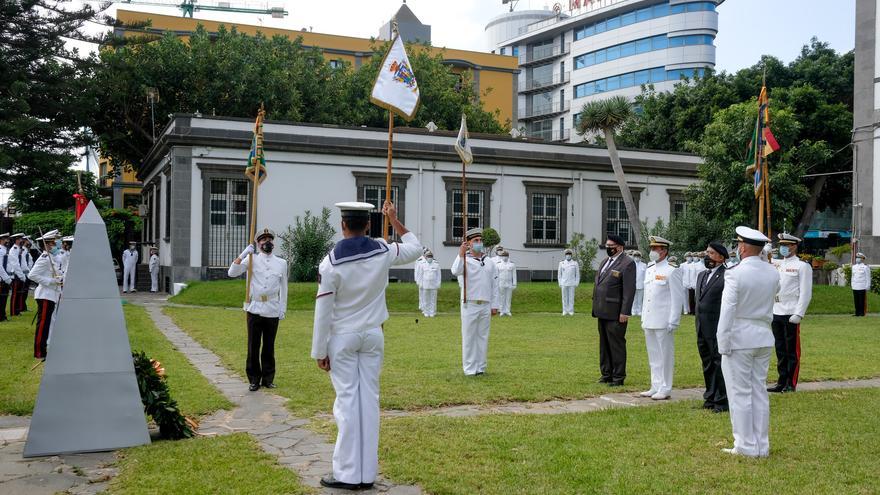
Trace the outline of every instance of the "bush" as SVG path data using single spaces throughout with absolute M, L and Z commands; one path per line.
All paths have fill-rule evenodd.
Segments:
M 73 211 L 63 210 L 54 210 L 45 212 L 27 213 L 15 219 L 14 226 L 15 232 L 22 232 L 35 237 L 39 236 L 40 231 L 46 232 L 56 228 L 65 236 L 75 234 L 75 215 Z M 128 241 L 137 238 L 142 228 L 142 219 L 128 210 L 122 209 L 106 209 L 101 211 L 101 215 L 105 222 L 112 254 L 117 257 L 124 250 Z
M 842 260 L 844 256 L 852 252 L 852 248 L 851 244 L 843 244 L 827 250 L 839 260 Z
M 331 209 L 324 207 L 320 217 L 312 216 L 309 210 L 305 211 L 304 218 L 295 217 L 295 225 L 292 229 L 289 225 L 286 230 L 278 236 L 281 240 L 281 251 L 289 263 L 291 281 L 300 282 L 316 281 L 320 262 L 333 246 L 332 240 L 336 232 L 329 222 Z
M 840 266 L 836 263 L 832 262 L 825 262 L 821 268 L 824 271 L 828 272 L 836 270 Z
M 131 240 L 138 240 L 143 224 L 142 219 L 127 209 L 106 209 L 100 212 L 105 223 L 111 250 L 113 256 L 119 256 L 126 247 L 126 244 Z
M 482 240 L 485 250 L 484 252 L 489 253 L 496 246 L 501 243 L 501 239 L 499 234 L 494 228 L 488 227 L 483 230 Z
M 571 241 L 566 246 L 573 251 L 573 259 L 579 263 L 582 282 L 588 282 L 592 281 L 595 275 L 595 270 L 593 267 L 593 263 L 597 255 L 600 242 L 593 238 L 587 241 L 583 233 L 573 233 Z
M 53 210 L 49 211 L 23 214 L 14 220 L 14 227 L 15 232 L 22 232 L 37 238 L 41 232 L 47 232 L 54 229 L 59 229 L 64 236 L 73 234 L 75 224 L 74 219 L 74 212 L 66 210 Z

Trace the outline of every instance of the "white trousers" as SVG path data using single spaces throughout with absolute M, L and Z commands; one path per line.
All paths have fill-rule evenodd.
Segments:
M 728 355 L 722 355 L 722 370 L 727 392 L 734 439 L 734 448 L 738 453 L 749 456 L 769 456 L 769 399 L 766 381 L 773 347 L 761 348 L 734 350 Z
M 562 315 L 574 315 L 574 304 L 575 286 L 561 286 L 562 300 Z
M 462 354 L 463 372 L 467 375 L 485 372 L 487 364 L 487 356 L 491 316 L 491 303 L 478 304 L 469 302 L 461 304 L 462 342 Z
M 684 289 L 684 296 L 682 300 L 682 314 L 690 314 L 691 310 L 690 305 L 690 301 L 688 296 L 689 290 L 686 286 Z
M 135 283 L 136 265 L 129 266 L 124 264 L 123 277 L 123 291 L 135 290 Z
M 331 369 L 330 376 L 336 395 L 333 411 L 338 430 L 338 434 L 333 456 L 333 477 L 340 481 L 353 484 L 374 482 L 378 471 L 379 405 L 379 379 L 384 353 L 384 338 L 380 327 L 359 332 L 331 335 L 328 345 Z
M 636 289 L 635 292 L 632 309 L 632 314 L 636 316 L 640 316 L 642 312 L 642 308 L 643 300 L 644 289 Z
M 419 297 L 418 307 L 419 311 L 423 312 L 424 314 L 425 310 L 425 289 L 424 289 L 420 286 L 418 291 Z
M 665 395 L 670 395 L 673 385 L 674 357 L 674 332 L 669 332 L 664 329 L 642 329 L 644 330 L 649 362 L 651 378 L 651 391 Z
M 158 269 L 155 270 L 150 272 L 151 280 L 151 292 L 157 292 L 158 290 Z
M 506 315 L 511 316 L 511 303 L 513 290 L 513 287 L 499 287 L 499 313 L 502 315 Z
M 420 289 L 420 298 L 423 297 L 424 299 L 422 303 L 422 310 L 423 314 L 427 317 L 432 317 L 436 315 L 437 298 L 438 290 L 436 289 Z

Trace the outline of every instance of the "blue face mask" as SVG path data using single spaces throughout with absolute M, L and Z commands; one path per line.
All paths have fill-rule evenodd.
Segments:
M 472 250 L 478 254 L 483 252 L 484 247 L 482 242 L 474 242 L 472 245 Z
M 58 246 L 54 246 L 51 250 L 51 254 L 53 255 L 57 255 L 60 251 L 60 249 Z
M 790 248 L 784 245 L 779 248 L 779 254 L 784 258 L 789 256 L 790 254 Z

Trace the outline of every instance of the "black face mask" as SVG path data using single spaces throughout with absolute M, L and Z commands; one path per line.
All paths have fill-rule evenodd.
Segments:
M 616 247 L 606 247 L 606 252 L 608 257 L 613 257 L 616 253 L 617 252 Z
M 715 268 L 718 264 L 713 260 L 707 257 L 703 259 L 703 263 L 704 265 L 707 269 L 711 269 Z
M 270 241 L 267 241 L 261 245 L 261 249 L 263 252 L 268 254 L 272 252 L 274 248 L 274 244 Z

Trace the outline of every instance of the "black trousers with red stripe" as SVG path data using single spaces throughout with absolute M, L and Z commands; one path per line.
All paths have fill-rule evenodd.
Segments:
M 14 277 L 12 283 L 10 287 L 10 299 L 9 316 L 17 316 L 21 313 L 20 305 L 21 289 L 22 281 Z
M 777 368 L 779 376 L 776 384 L 786 386 L 797 387 L 799 372 L 799 366 L 801 354 L 800 343 L 800 325 L 790 323 L 789 319 L 791 315 L 773 315 L 772 328 L 775 340 L 775 345 L 777 360 Z
M 8 320 L 6 311 L 7 301 L 9 296 L 10 290 L 10 285 L 4 282 L 0 281 L 0 321 L 4 321 Z
M 49 336 L 50 326 L 56 303 L 54 301 L 43 299 L 37 299 L 38 312 L 36 318 L 36 325 L 34 343 L 34 357 L 40 359 L 45 359 L 47 352 L 47 344 Z
M 18 299 L 18 303 L 19 305 L 17 309 L 19 313 L 28 311 L 27 306 L 26 305 L 30 287 L 30 282 L 27 278 L 20 284 L 20 293 Z

